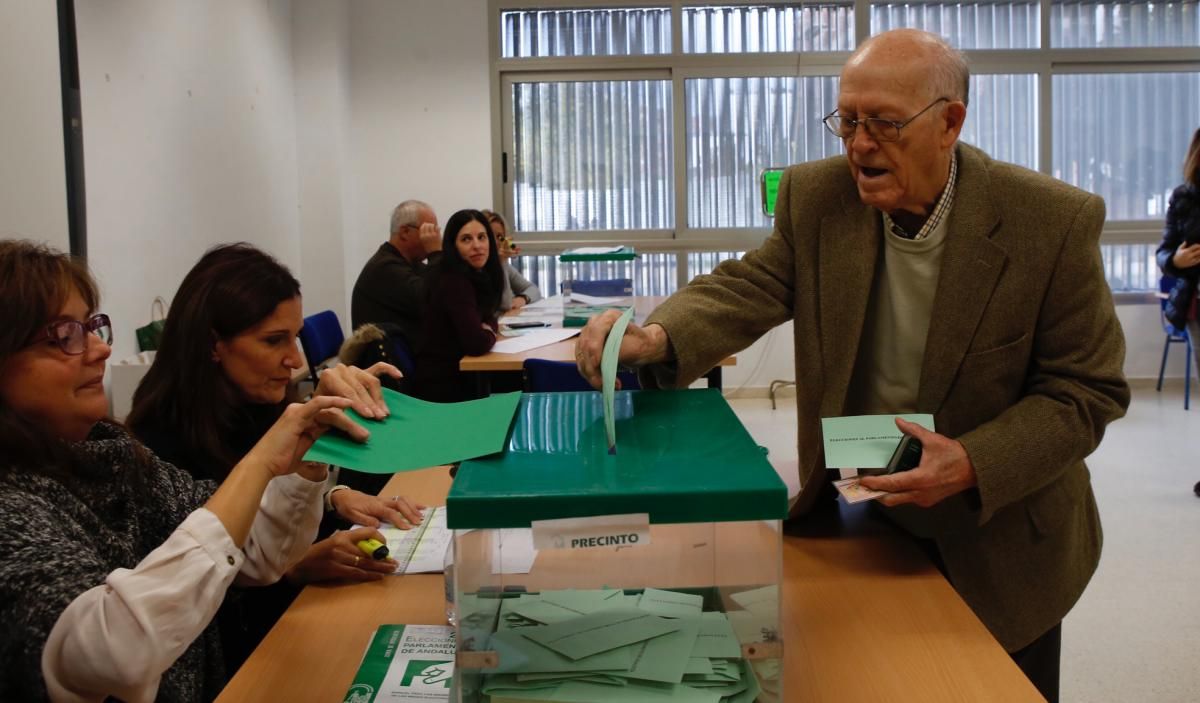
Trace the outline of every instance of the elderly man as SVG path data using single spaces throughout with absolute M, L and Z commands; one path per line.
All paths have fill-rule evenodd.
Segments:
M 356 328 L 365 323 L 379 324 L 392 333 L 399 332 L 412 349 L 417 346 L 422 327 L 421 316 L 425 300 L 426 283 L 432 270 L 432 265 L 441 257 L 442 239 L 435 213 L 428 204 L 418 200 L 407 200 L 396 206 L 391 216 L 389 240 L 381 245 L 361 271 L 353 289 L 351 303 L 352 326 Z
M 1100 560 L 1101 528 L 1084 458 L 1096 448 L 1108 423 L 1122 415 L 1130 397 L 1122 372 L 1124 344 L 1097 248 L 1105 213 L 1101 199 L 1040 174 L 993 160 L 976 148 L 956 143 L 967 113 L 968 73 L 964 58 L 936 36 L 913 30 L 896 30 L 874 37 L 857 50 L 842 71 L 837 109 L 823 121 L 844 142 L 847 156 L 790 167 L 781 181 L 774 231 L 760 248 L 697 279 L 658 308 L 642 329 L 631 325 L 620 347 L 622 363 L 648 366 L 642 377 L 665 386 L 685 386 L 728 354 L 743 349 L 773 326 L 794 319 L 801 494 L 792 515 L 811 509 L 826 486 L 819 418 L 858 414 L 924 412 L 935 414 L 936 433 L 905 422 L 896 423 L 925 444 L 921 464 L 910 472 L 862 479 L 864 486 L 889 492 L 880 502 L 891 517 L 926 542 L 955 588 L 1048 699 L 1057 698 L 1061 620 L 1080 596 Z M 597 386 L 602 342 L 616 315 L 609 312 L 589 323 L 576 349 L 581 373 Z

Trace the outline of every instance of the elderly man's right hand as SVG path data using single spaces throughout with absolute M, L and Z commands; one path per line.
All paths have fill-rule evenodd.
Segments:
M 595 388 L 599 389 L 603 382 L 600 367 L 605 341 L 609 332 L 622 313 L 618 310 L 607 310 L 602 314 L 592 317 L 581 333 L 576 343 L 576 362 L 581 375 Z M 619 349 L 618 360 L 619 365 L 636 367 L 669 360 L 669 339 L 664 328 L 657 324 L 640 327 L 631 323 L 627 328 Z
M 418 236 L 419 240 L 427 255 L 442 250 L 442 234 L 436 224 L 426 222 L 420 225 Z

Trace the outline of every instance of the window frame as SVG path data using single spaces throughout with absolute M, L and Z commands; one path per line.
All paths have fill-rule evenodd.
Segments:
M 488 0 L 488 14 L 492 140 L 498 147 L 492 154 L 493 202 L 502 204 L 506 215 L 513 213 L 513 186 L 505 177 L 505 156 L 512 153 L 511 84 L 549 75 L 556 80 L 621 80 L 666 75 L 672 82 L 673 134 L 674 227 L 668 230 L 618 230 L 558 232 L 521 232 L 522 242 L 529 253 L 556 253 L 566 247 L 627 241 L 646 251 L 735 251 L 755 248 L 770 234 L 770 228 L 696 228 L 687 224 L 686 123 L 685 81 L 690 79 L 770 76 L 777 77 L 838 75 L 850 52 L 789 52 L 700 54 L 683 52 L 682 21 L 684 7 L 787 5 L 797 4 L 780 0 L 665 0 L 646 2 L 607 0 Z M 501 12 L 508 10 L 624 8 L 628 7 L 671 7 L 671 52 L 662 54 L 625 56 L 500 58 Z M 1039 0 L 1039 48 L 966 50 L 973 74 L 1035 74 L 1037 82 L 1038 171 L 1051 175 L 1053 163 L 1053 76 L 1059 74 L 1200 72 L 1200 47 L 1050 48 L 1050 22 L 1052 0 Z M 1101 244 L 1156 243 L 1161 236 L 1162 219 L 1105 221 Z M 853 0 L 855 47 L 870 35 L 870 0 Z M 681 256 L 680 276 L 683 280 L 687 256 Z

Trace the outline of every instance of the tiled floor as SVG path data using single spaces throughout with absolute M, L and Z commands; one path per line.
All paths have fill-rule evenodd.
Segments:
M 1105 440 L 1089 461 L 1105 532 L 1104 554 L 1098 571 L 1081 600 L 1065 620 L 1062 662 L 1062 701 L 1084 703 L 1127 702 L 1166 703 L 1200 701 L 1200 500 L 1191 489 L 1200 478 L 1200 389 L 1192 393 L 1193 409 L 1182 410 L 1182 385 L 1157 393 L 1145 384 L 1135 386 L 1133 402 L 1127 416 L 1110 427 Z M 770 459 L 793 493 L 797 490 L 794 405 L 791 396 L 782 398 L 773 412 L 767 399 L 731 400 L 733 408 L 759 444 L 768 447 Z

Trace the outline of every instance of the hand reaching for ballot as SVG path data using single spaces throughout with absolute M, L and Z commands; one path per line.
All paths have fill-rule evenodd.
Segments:
M 922 507 L 930 507 L 953 495 L 977 485 L 977 478 L 973 464 L 961 443 L 926 429 L 919 425 L 897 417 L 896 425 L 903 433 L 911 435 L 922 442 L 922 457 L 919 465 L 910 471 L 880 476 L 863 476 L 859 484 L 866 489 L 884 491 L 888 494 L 876 499 L 884 505 L 893 506 L 912 503 Z
M 580 374 L 595 388 L 600 388 L 603 383 L 600 366 L 607 335 L 623 312 L 618 310 L 608 310 L 590 319 L 577 340 L 575 351 L 577 364 Z M 636 367 L 670 360 L 669 339 L 662 325 L 653 324 L 642 327 L 630 323 L 621 342 L 617 360 L 620 365 Z

